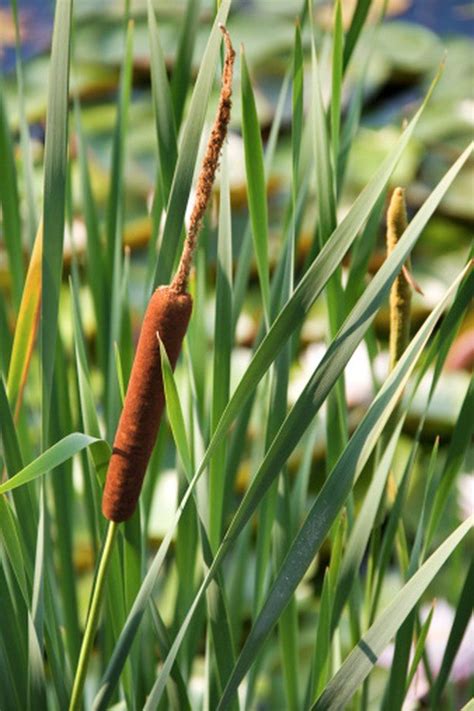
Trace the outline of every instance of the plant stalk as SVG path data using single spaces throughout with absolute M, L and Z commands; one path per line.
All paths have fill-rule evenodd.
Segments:
M 70 700 L 69 711 L 77 711 L 81 706 L 81 699 L 90 655 L 99 619 L 106 575 L 114 544 L 118 527 L 117 522 L 109 521 L 104 544 L 100 559 L 96 577 L 91 594 L 91 600 L 84 634 Z

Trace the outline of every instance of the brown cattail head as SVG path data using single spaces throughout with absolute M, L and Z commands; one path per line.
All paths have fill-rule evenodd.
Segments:
M 159 333 L 173 369 L 176 364 L 192 311 L 192 297 L 188 294 L 179 294 L 166 285 L 157 289 L 151 297 L 144 318 L 123 409 L 117 430 L 103 494 L 102 511 L 107 519 L 117 522 L 125 521 L 133 514 L 138 500 L 146 469 L 156 438 L 165 402 L 159 343 L 156 333 Z
M 204 214 L 209 201 L 222 147 L 230 118 L 233 66 L 235 55 L 227 30 L 221 26 L 226 47 L 226 54 L 223 71 L 221 93 L 216 118 L 207 147 L 197 184 L 195 202 L 179 266 L 171 285 L 158 288 L 152 296 L 145 314 L 122 413 L 118 426 L 108 470 L 102 501 L 102 510 L 105 517 L 117 523 L 129 519 L 136 507 L 148 463 L 156 438 L 165 403 L 158 333 L 166 351 L 171 365 L 175 367 L 192 311 L 192 298 L 186 291 L 193 254 Z
M 411 286 L 405 275 L 403 269 L 393 283 L 390 293 L 390 343 L 389 347 L 390 357 L 390 371 L 395 366 L 409 342 L 411 301 Z M 392 195 L 387 214 L 387 255 L 391 254 L 407 226 L 407 217 L 405 201 L 405 191 L 401 188 L 396 188 Z
M 229 34 L 224 26 L 220 25 L 226 48 L 226 52 L 222 76 L 222 84 L 219 102 L 215 119 L 202 164 L 197 183 L 195 200 L 190 219 L 190 225 L 187 233 L 182 255 L 178 268 L 172 283 L 172 288 L 181 293 L 185 292 L 197 239 L 206 209 L 209 202 L 222 148 L 227 132 L 231 110 L 232 81 L 235 52 L 232 46 Z

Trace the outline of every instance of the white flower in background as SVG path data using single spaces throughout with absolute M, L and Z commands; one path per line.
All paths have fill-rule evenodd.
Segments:
M 440 599 L 435 604 L 433 615 L 425 644 L 429 665 L 434 678 L 439 674 L 447 642 L 455 616 L 455 611 L 447 601 Z M 474 668 L 474 617 L 471 618 L 451 669 L 449 680 L 458 683 L 468 681 L 472 675 Z M 422 662 L 421 661 L 408 691 L 403 706 L 403 711 L 418 708 L 418 702 L 429 692 L 429 686 Z M 394 649 L 394 644 L 390 644 L 378 658 L 378 664 L 384 668 L 390 668 L 393 659 Z M 421 609 L 420 616 L 423 623 L 425 621 L 431 609 L 430 605 L 424 605 Z M 413 657 L 414 649 L 412 648 L 410 658 L 410 665 Z
M 347 364 L 344 371 L 346 395 L 349 408 L 368 403 L 374 395 L 374 391 L 369 357 L 365 343 L 361 343 L 356 349 Z M 311 375 L 326 353 L 326 346 L 321 343 L 313 343 L 307 347 L 300 357 L 300 369 L 290 383 L 289 394 L 289 400 L 293 404 L 301 393 Z
M 474 512 L 474 474 L 463 474 L 458 477 L 457 486 L 458 493 L 457 500 L 461 521 L 463 521 L 470 517 Z

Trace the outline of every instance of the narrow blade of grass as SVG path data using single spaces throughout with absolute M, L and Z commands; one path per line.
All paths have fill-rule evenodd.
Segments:
M 345 704 L 368 675 L 378 658 L 438 572 L 472 527 L 474 520 L 473 516 L 457 528 L 432 555 L 396 596 L 363 637 L 357 646 L 350 654 L 313 707 L 314 711 L 334 711 Z
M 14 412 L 14 419 L 18 418 L 34 345 L 38 328 L 42 288 L 41 283 L 41 270 L 43 243 L 43 236 L 42 225 L 40 224 L 35 241 L 22 294 L 14 335 L 12 350 L 8 373 L 7 386 L 8 397 Z
M 151 0 L 148 0 L 148 25 L 150 40 L 151 63 L 150 64 L 154 113 L 156 127 L 159 162 L 159 167 L 162 183 L 164 199 L 168 200 L 178 153 L 177 144 L 177 135 L 171 93 L 167 75 L 165 60 L 159 36 L 155 14 Z M 190 6 L 198 4 L 191 1 Z
M 229 399 L 230 385 L 231 353 L 233 341 L 232 332 L 229 326 L 232 320 L 232 236 L 229 179 L 229 172 L 226 145 L 224 148 L 221 169 L 217 265 L 215 308 L 214 351 L 211 421 L 211 432 L 215 428 Z M 210 465 L 209 478 L 209 496 L 213 504 L 210 511 L 210 525 L 209 529 L 211 545 L 216 551 L 221 539 L 225 493 L 226 447 L 223 442 L 218 449 Z
M 42 265 L 41 336 L 42 402 L 43 420 L 42 424 L 43 446 L 48 444 L 48 427 L 58 323 L 59 295 L 62 271 L 67 171 L 68 111 L 70 47 L 72 9 L 72 0 L 58 0 L 55 12 L 48 91 L 48 100 L 44 168 L 44 189 L 43 222 L 44 234 L 48 236 L 43 245 Z
M 267 197 L 262 143 L 254 96 L 245 54 L 242 49 L 241 55 L 242 77 L 241 82 L 242 120 L 249 208 L 255 252 L 264 308 L 267 319 L 269 319 L 270 298 L 268 252 L 268 220 Z
M 80 433 L 72 433 L 63 438 L 40 455 L 33 461 L 12 477 L 0 485 L 0 494 L 3 494 L 38 478 L 71 458 L 85 448 L 94 445 L 99 446 L 105 467 L 110 457 L 110 446 L 103 440 Z
M 0 161 L 0 203 L 2 210 L 3 237 L 7 253 L 11 280 L 11 287 L 13 298 L 13 302 L 17 308 L 20 302 L 22 291 L 24 274 L 22 248 L 22 239 L 19 207 L 20 205 L 15 161 L 12 140 L 9 127 L 3 89 L 3 83 L 0 74 L 0 153 L 2 157 Z

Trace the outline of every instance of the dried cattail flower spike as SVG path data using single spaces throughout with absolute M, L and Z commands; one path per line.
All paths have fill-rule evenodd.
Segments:
M 192 298 L 186 291 L 192 260 L 204 214 L 210 199 L 221 150 L 225 139 L 230 118 L 233 66 L 235 55 L 227 30 L 221 26 L 226 47 L 221 93 L 215 120 L 208 143 L 197 183 L 195 203 L 192 211 L 190 223 L 178 269 L 171 284 L 157 289 L 152 296 L 145 314 L 122 413 L 117 430 L 103 494 L 102 511 L 106 518 L 117 523 L 129 519 L 136 508 L 146 470 L 155 442 L 165 404 L 158 334 L 165 348 L 172 367 L 176 365 L 192 311 Z
M 402 270 L 393 283 L 390 293 L 390 341 L 389 345 L 390 363 L 390 371 L 394 368 L 409 342 L 411 303 L 411 285 L 406 277 L 405 270 Z M 387 214 L 387 257 L 391 254 L 407 226 L 407 217 L 405 201 L 405 190 L 399 187 L 393 191 Z
M 190 223 L 179 265 L 171 286 L 180 293 L 186 291 L 189 274 L 198 234 L 202 224 L 202 220 L 209 202 L 222 148 L 227 132 L 230 119 L 232 88 L 233 67 L 235 59 L 235 52 L 231 43 L 230 37 L 225 27 L 221 24 L 219 26 L 223 34 L 226 48 L 226 52 L 222 76 L 222 84 L 216 116 L 207 146 L 197 183 L 195 200 L 190 219 Z

